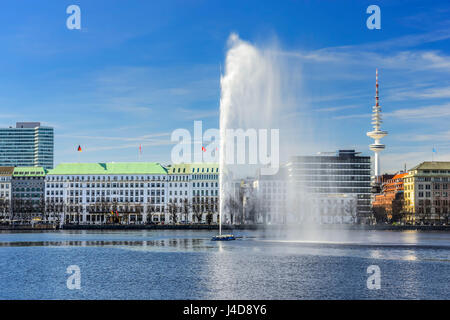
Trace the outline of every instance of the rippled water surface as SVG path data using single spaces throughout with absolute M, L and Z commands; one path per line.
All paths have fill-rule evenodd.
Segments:
M 63 231 L 32 233 L 0 233 L 0 299 L 450 299 L 450 233 L 438 232 L 421 232 L 325 230 L 318 232 L 298 231 L 294 233 L 281 231 L 274 232 L 246 231 L 236 232 L 237 240 L 228 242 L 214 242 L 209 240 L 216 232 L 207 231 L 147 230 L 143 231 Z M 68 275 L 65 270 L 71 265 L 78 265 L 81 271 L 81 290 L 69 290 L 66 285 Z M 367 290 L 367 268 L 371 265 L 378 265 L 381 271 L 381 290 Z

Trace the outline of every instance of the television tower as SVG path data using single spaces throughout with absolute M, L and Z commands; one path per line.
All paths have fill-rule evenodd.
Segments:
M 389 133 L 380 129 L 382 121 L 381 112 L 381 107 L 379 104 L 379 94 L 378 73 L 378 69 L 376 69 L 376 86 L 375 105 L 372 110 L 372 117 L 373 131 L 367 132 L 367 136 L 374 139 L 374 143 L 369 145 L 369 148 L 373 151 L 375 156 L 374 161 L 375 168 L 374 172 L 375 180 L 380 174 L 379 152 L 385 149 L 385 145 L 380 143 L 380 139 L 386 136 Z

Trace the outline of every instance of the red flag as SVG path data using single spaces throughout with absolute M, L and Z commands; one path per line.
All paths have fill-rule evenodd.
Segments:
M 203 146 L 202 147 L 202 151 L 205 152 L 206 152 L 206 148 Z
M 81 146 L 79 145 L 77 149 L 78 152 L 81 152 L 82 150 Z

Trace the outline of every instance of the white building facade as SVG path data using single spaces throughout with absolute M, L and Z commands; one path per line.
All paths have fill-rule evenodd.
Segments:
M 167 170 L 158 163 L 139 162 L 141 163 L 92 163 L 60 164 L 54 169 L 49 171 L 45 180 L 45 191 L 46 211 L 52 216 L 58 217 L 59 221 L 66 223 L 91 224 L 113 223 L 136 224 L 155 222 L 164 223 L 167 219 L 166 209 L 167 179 Z
M 275 175 L 262 175 L 258 174 L 256 179 L 253 183 L 254 193 L 256 208 L 256 218 L 255 216 L 256 223 L 279 224 L 286 224 L 288 212 L 287 205 L 288 195 L 287 197 L 288 183 L 285 168 L 280 168 L 278 173 Z
M 12 185 L 12 176 L 14 171 L 14 167 L 0 167 L 0 220 L 5 221 L 3 220 L 9 219 L 11 211 Z
M 168 206 L 173 220 L 175 210 L 178 214 L 175 219 L 184 223 L 218 223 L 219 201 L 219 165 L 216 163 L 191 163 L 189 164 L 179 164 L 171 165 L 167 167 L 169 183 Z
M 68 163 L 58 165 L 54 170 L 49 170 L 45 179 L 45 208 L 47 220 L 67 224 L 106 224 L 110 223 L 131 224 L 137 224 L 156 223 L 161 224 L 194 223 L 217 223 L 218 205 L 218 164 L 190 164 L 172 165 L 165 167 L 158 163 L 146 162 L 128 163 Z

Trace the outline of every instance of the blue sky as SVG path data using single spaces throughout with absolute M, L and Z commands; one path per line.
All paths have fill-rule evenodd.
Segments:
M 354 148 L 368 155 L 371 141 L 365 134 L 370 128 L 370 112 L 373 104 L 375 68 L 380 70 L 380 100 L 385 116 L 384 129 L 391 133 L 382 141 L 388 146 L 382 155 L 382 171 L 393 171 L 431 159 L 433 144 L 437 150 L 435 160 L 450 160 L 450 4 L 446 1 L 171 1 L 55 1 L 29 1 L 4 2 L 0 11 L 0 82 L 0 126 L 14 125 L 16 121 L 39 121 L 55 127 L 55 163 L 78 161 L 77 146 L 82 145 L 81 161 L 138 161 L 138 146 L 143 145 L 142 161 L 170 162 L 170 133 L 177 128 L 193 129 L 193 120 L 203 120 L 203 128 L 217 128 L 219 123 L 220 71 L 225 58 L 228 36 L 234 32 L 246 41 L 258 45 L 276 41 L 280 49 L 301 65 L 302 88 L 300 92 L 302 103 L 307 103 L 309 112 L 298 116 L 298 122 L 314 121 L 318 144 L 304 153 Z M 369 30 L 366 26 L 366 7 L 375 3 L 381 7 L 381 30 Z M 71 3 L 81 7 L 81 30 L 67 30 L 66 25 L 66 9 Z

